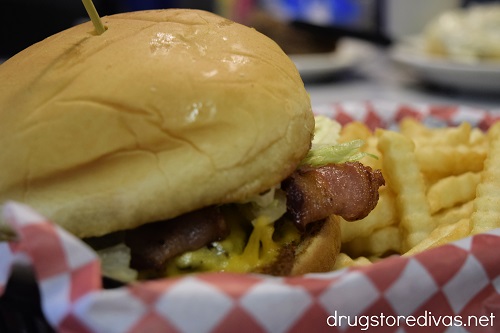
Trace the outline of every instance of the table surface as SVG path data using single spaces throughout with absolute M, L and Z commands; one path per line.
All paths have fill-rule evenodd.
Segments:
M 343 73 L 333 76 L 328 80 L 323 79 L 317 82 L 306 82 L 306 88 L 310 94 L 313 106 L 337 102 L 354 101 L 369 101 L 378 100 L 402 103 L 416 103 L 446 105 L 458 105 L 489 110 L 500 113 L 500 89 L 498 94 L 483 94 L 449 89 L 441 87 L 432 87 L 421 82 L 409 72 L 395 64 L 390 58 L 388 48 L 359 41 L 350 41 L 356 43 L 365 43 L 364 47 L 368 47 L 368 53 L 358 65 Z

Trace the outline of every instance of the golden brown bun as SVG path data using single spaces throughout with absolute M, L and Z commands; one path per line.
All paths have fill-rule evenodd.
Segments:
M 338 217 L 339 216 L 331 215 L 319 230 L 300 243 L 296 251 L 296 256 L 293 267 L 291 271 L 291 275 L 299 275 L 316 272 L 325 272 L 332 271 L 337 257 L 340 252 L 341 242 L 341 238 L 340 221 Z
M 21 52 L 0 66 L 0 77 L 4 83 L 0 90 L 0 202 L 15 200 L 27 203 L 79 237 L 98 236 L 117 230 L 132 228 L 148 222 L 165 219 L 211 204 L 237 201 L 269 188 L 290 174 L 309 149 L 314 126 L 309 97 L 294 65 L 275 42 L 254 30 L 207 12 L 191 10 L 161 10 L 120 14 L 102 18 L 108 30 L 100 36 L 94 35 L 92 23 L 85 23 L 55 35 Z
M 340 221 L 338 216 L 332 215 L 324 221 L 314 224 L 314 228 L 306 232 L 305 236 L 297 246 L 285 246 L 280 253 L 274 262 L 268 266 L 257 270 L 257 272 L 267 274 L 279 276 L 292 276 L 301 275 L 309 273 L 326 272 L 333 270 L 337 257 L 340 252 L 341 242 L 341 236 Z

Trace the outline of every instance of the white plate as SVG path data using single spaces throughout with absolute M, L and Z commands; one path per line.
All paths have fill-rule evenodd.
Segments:
M 457 61 L 434 57 L 432 55 L 426 54 L 422 47 L 422 40 L 418 37 L 413 37 L 396 44 L 390 51 L 391 58 L 397 63 L 413 71 L 415 75 L 424 81 L 447 87 L 476 92 L 500 92 L 500 62 L 484 62 L 470 63 Z
M 324 79 L 353 68 L 361 62 L 366 56 L 370 50 L 367 44 L 349 39 L 340 40 L 335 51 L 328 53 L 305 54 L 295 55 L 290 55 L 290 57 L 295 64 L 304 81 L 310 81 Z

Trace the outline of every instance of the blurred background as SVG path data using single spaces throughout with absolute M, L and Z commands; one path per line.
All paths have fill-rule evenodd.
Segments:
M 270 0 L 264 1 L 246 0 L 93 0 L 100 15 L 108 15 L 120 12 L 146 9 L 175 7 L 190 8 L 199 8 L 213 11 L 241 22 L 251 24 L 250 20 L 256 11 L 264 12 L 275 19 L 305 26 L 310 29 L 321 27 L 314 32 L 322 34 L 355 36 L 379 43 L 388 43 L 391 39 L 419 31 L 430 18 L 449 8 L 468 5 L 473 1 L 455 0 L 297 0 Z M 5 59 L 37 41 L 80 22 L 88 19 L 80 0 L 0 0 L 0 57 Z
M 441 62 L 438 67 L 428 61 L 420 62 L 403 52 L 395 55 L 394 49 L 411 37 L 417 35 L 423 36 L 430 23 L 442 14 L 450 11 L 500 3 L 492 0 L 314 0 L 219 0 L 92 0 L 101 16 L 128 11 L 163 8 L 197 8 L 211 11 L 253 27 L 274 39 L 294 60 L 309 88 L 314 102 L 318 103 L 331 101 L 335 99 L 362 99 L 385 98 L 434 101 L 439 102 L 465 102 L 482 106 L 495 107 L 500 106 L 500 66 L 497 62 L 492 67 L 484 68 L 478 58 L 468 58 L 468 63 L 454 69 Z M 80 0 L 0 0 L 0 63 L 25 48 L 55 33 L 89 19 Z M 500 60 L 500 11 L 494 21 L 486 24 L 492 38 L 484 43 L 498 50 Z M 443 38 L 454 41 L 461 39 L 461 22 L 455 22 L 452 29 L 459 35 Z M 479 33 L 479 38 L 474 37 L 461 43 L 467 47 L 478 42 L 483 33 Z M 475 45 L 477 49 L 485 49 L 484 45 Z M 471 75 L 471 59 L 474 64 Z M 483 89 L 485 81 L 489 86 Z

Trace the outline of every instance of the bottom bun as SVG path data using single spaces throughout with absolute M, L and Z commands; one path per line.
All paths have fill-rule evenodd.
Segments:
M 307 231 L 298 245 L 288 245 L 283 248 L 274 263 L 257 272 L 267 274 L 278 276 L 292 276 L 301 275 L 309 273 L 316 273 L 332 271 L 334 267 L 337 257 L 340 252 L 341 238 L 340 222 L 338 216 L 332 215 L 323 221 L 315 223 L 310 230 Z
M 337 215 L 332 215 L 323 222 L 323 226 L 304 239 L 296 250 L 296 257 L 293 267 L 291 271 L 291 275 L 299 275 L 316 272 L 327 272 L 333 270 L 337 257 L 340 252 L 341 242 L 340 220 Z

